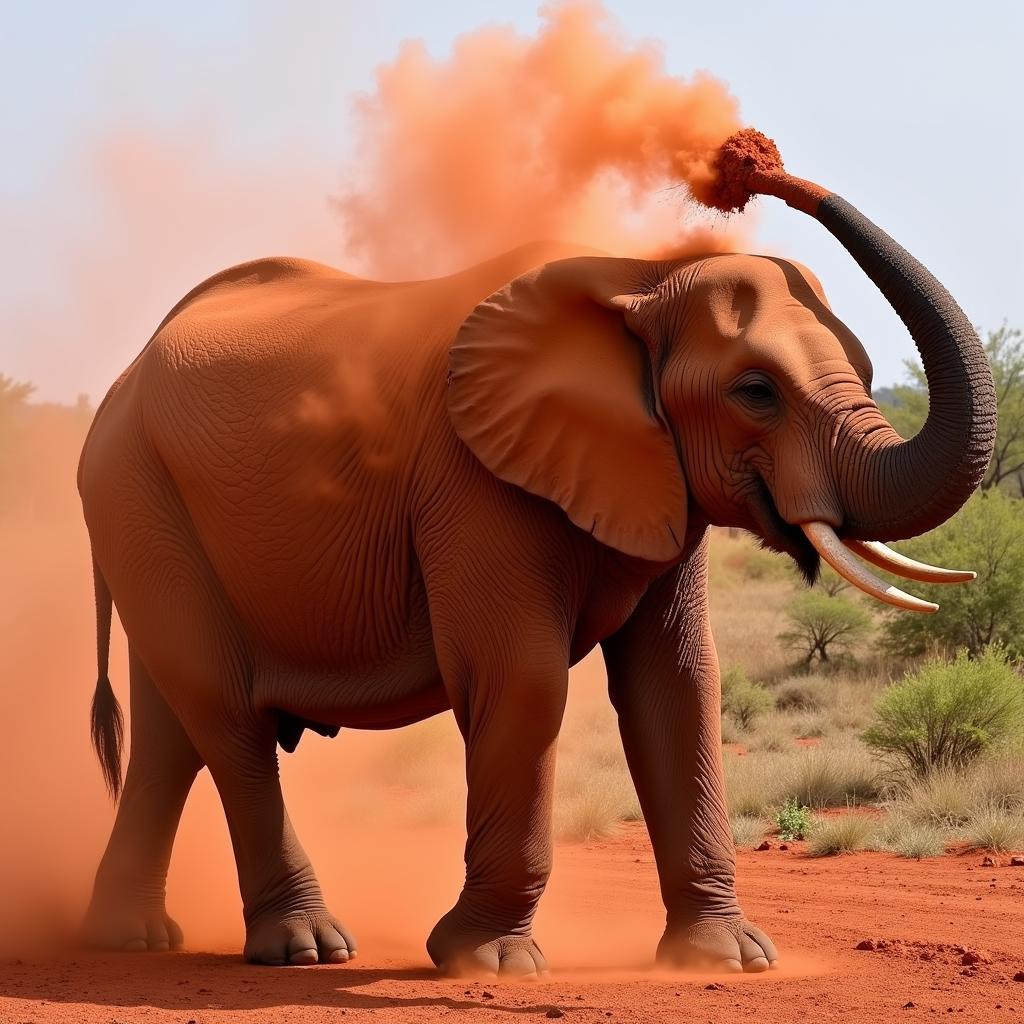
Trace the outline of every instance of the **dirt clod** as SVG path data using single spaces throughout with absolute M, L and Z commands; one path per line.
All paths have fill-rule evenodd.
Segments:
M 1010 866 L 1014 866 L 1019 867 L 1024 866 L 1024 856 L 1013 856 L 1010 860 Z
M 995 862 L 992 857 L 987 856 L 982 859 L 981 866 L 986 867 L 995 867 Z
M 1024 971 L 1017 971 L 1013 976 L 1013 981 L 1018 982 L 1024 982 Z
M 767 851 L 772 849 L 772 844 L 766 840 L 756 847 L 756 851 Z
M 553 1008 L 548 1009 L 545 1015 L 548 1018 L 556 1019 L 557 1018 L 561 1018 L 565 1016 L 564 1012 L 556 1007 L 551 1007 Z
M 770 173 L 783 171 L 783 165 L 779 151 L 774 141 L 755 129 L 745 128 L 733 134 L 722 144 L 714 163 L 716 178 L 710 188 L 697 196 L 701 201 L 723 212 L 741 212 L 753 194 L 746 184 L 751 173 L 755 171 Z

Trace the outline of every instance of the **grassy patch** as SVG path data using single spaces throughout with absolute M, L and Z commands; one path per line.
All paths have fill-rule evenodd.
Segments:
M 816 818 L 809 829 L 807 851 L 810 856 L 818 857 L 851 852 L 866 849 L 870 844 L 876 829 L 876 823 L 866 815 L 855 813 L 847 813 L 827 818 Z
M 737 815 L 730 818 L 730 823 L 734 844 L 738 848 L 752 848 L 758 846 L 766 838 L 769 824 L 763 817 L 752 815 Z
M 1024 849 L 1024 815 L 1018 811 L 996 806 L 988 806 L 975 813 L 962 831 L 962 836 L 972 848 L 1004 853 Z

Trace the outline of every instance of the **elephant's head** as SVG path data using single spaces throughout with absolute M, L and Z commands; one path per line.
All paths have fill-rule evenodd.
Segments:
M 876 542 L 911 537 L 941 524 L 959 508 L 981 481 L 991 456 L 995 430 L 995 391 L 981 344 L 960 308 L 925 268 L 843 199 L 791 178 L 798 186 L 786 201 L 814 215 L 842 242 L 900 315 L 918 346 L 930 388 L 928 421 L 914 439 L 902 440 L 871 400 L 871 365 L 861 344 L 831 310 L 816 277 L 798 264 L 765 256 L 727 255 L 659 262 L 589 256 L 551 262 L 514 280 L 478 305 L 462 326 L 451 349 L 449 409 L 457 433 L 483 463 L 500 478 L 559 504 L 574 524 L 621 552 L 660 563 L 680 556 L 689 517 L 752 529 L 771 547 L 792 555 L 810 580 L 816 575 L 819 553 L 845 577 L 882 600 L 920 610 L 935 609 L 876 578 L 850 551 L 911 578 L 957 580 L 974 576 L 915 564 Z

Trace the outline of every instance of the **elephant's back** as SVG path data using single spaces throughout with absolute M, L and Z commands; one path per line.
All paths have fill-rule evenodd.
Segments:
M 335 662 L 358 646 L 363 656 L 395 648 L 417 618 L 418 586 L 410 550 L 406 488 L 415 463 L 417 442 L 437 401 L 419 394 L 420 379 L 436 378 L 438 394 L 444 391 L 443 371 L 425 372 L 425 348 L 407 335 L 414 285 L 370 283 L 305 261 L 273 260 L 232 268 L 186 298 L 162 325 L 104 414 L 132 419 L 183 502 L 208 559 L 243 621 L 281 655 L 305 664 Z

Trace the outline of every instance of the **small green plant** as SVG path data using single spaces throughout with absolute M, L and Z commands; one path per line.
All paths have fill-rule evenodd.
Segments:
M 730 667 L 722 674 L 721 685 L 721 700 L 723 713 L 729 715 L 742 730 L 748 730 L 757 718 L 774 707 L 774 699 L 766 687 L 751 681 L 741 667 L 735 665 Z
M 857 851 L 868 847 L 875 833 L 876 827 L 872 819 L 861 813 L 845 813 L 831 818 L 818 818 L 814 820 L 809 831 L 807 852 L 811 856 L 817 857 Z
M 811 828 L 813 819 L 810 809 L 799 804 L 796 798 L 790 797 L 776 815 L 776 826 L 779 837 L 784 840 L 797 840 L 805 838 Z
M 922 776 L 938 768 L 960 768 L 976 759 L 981 753 L 1019 734 L 1024 726 L 1024 685 L 1002 650 L 993 646 L 974 661 L 962 650 L 952 662 L 932 660 L 887 689 L 875 707 L 875 722 L 862 734 L 865 742 L 889 761 L 893 767 Z

